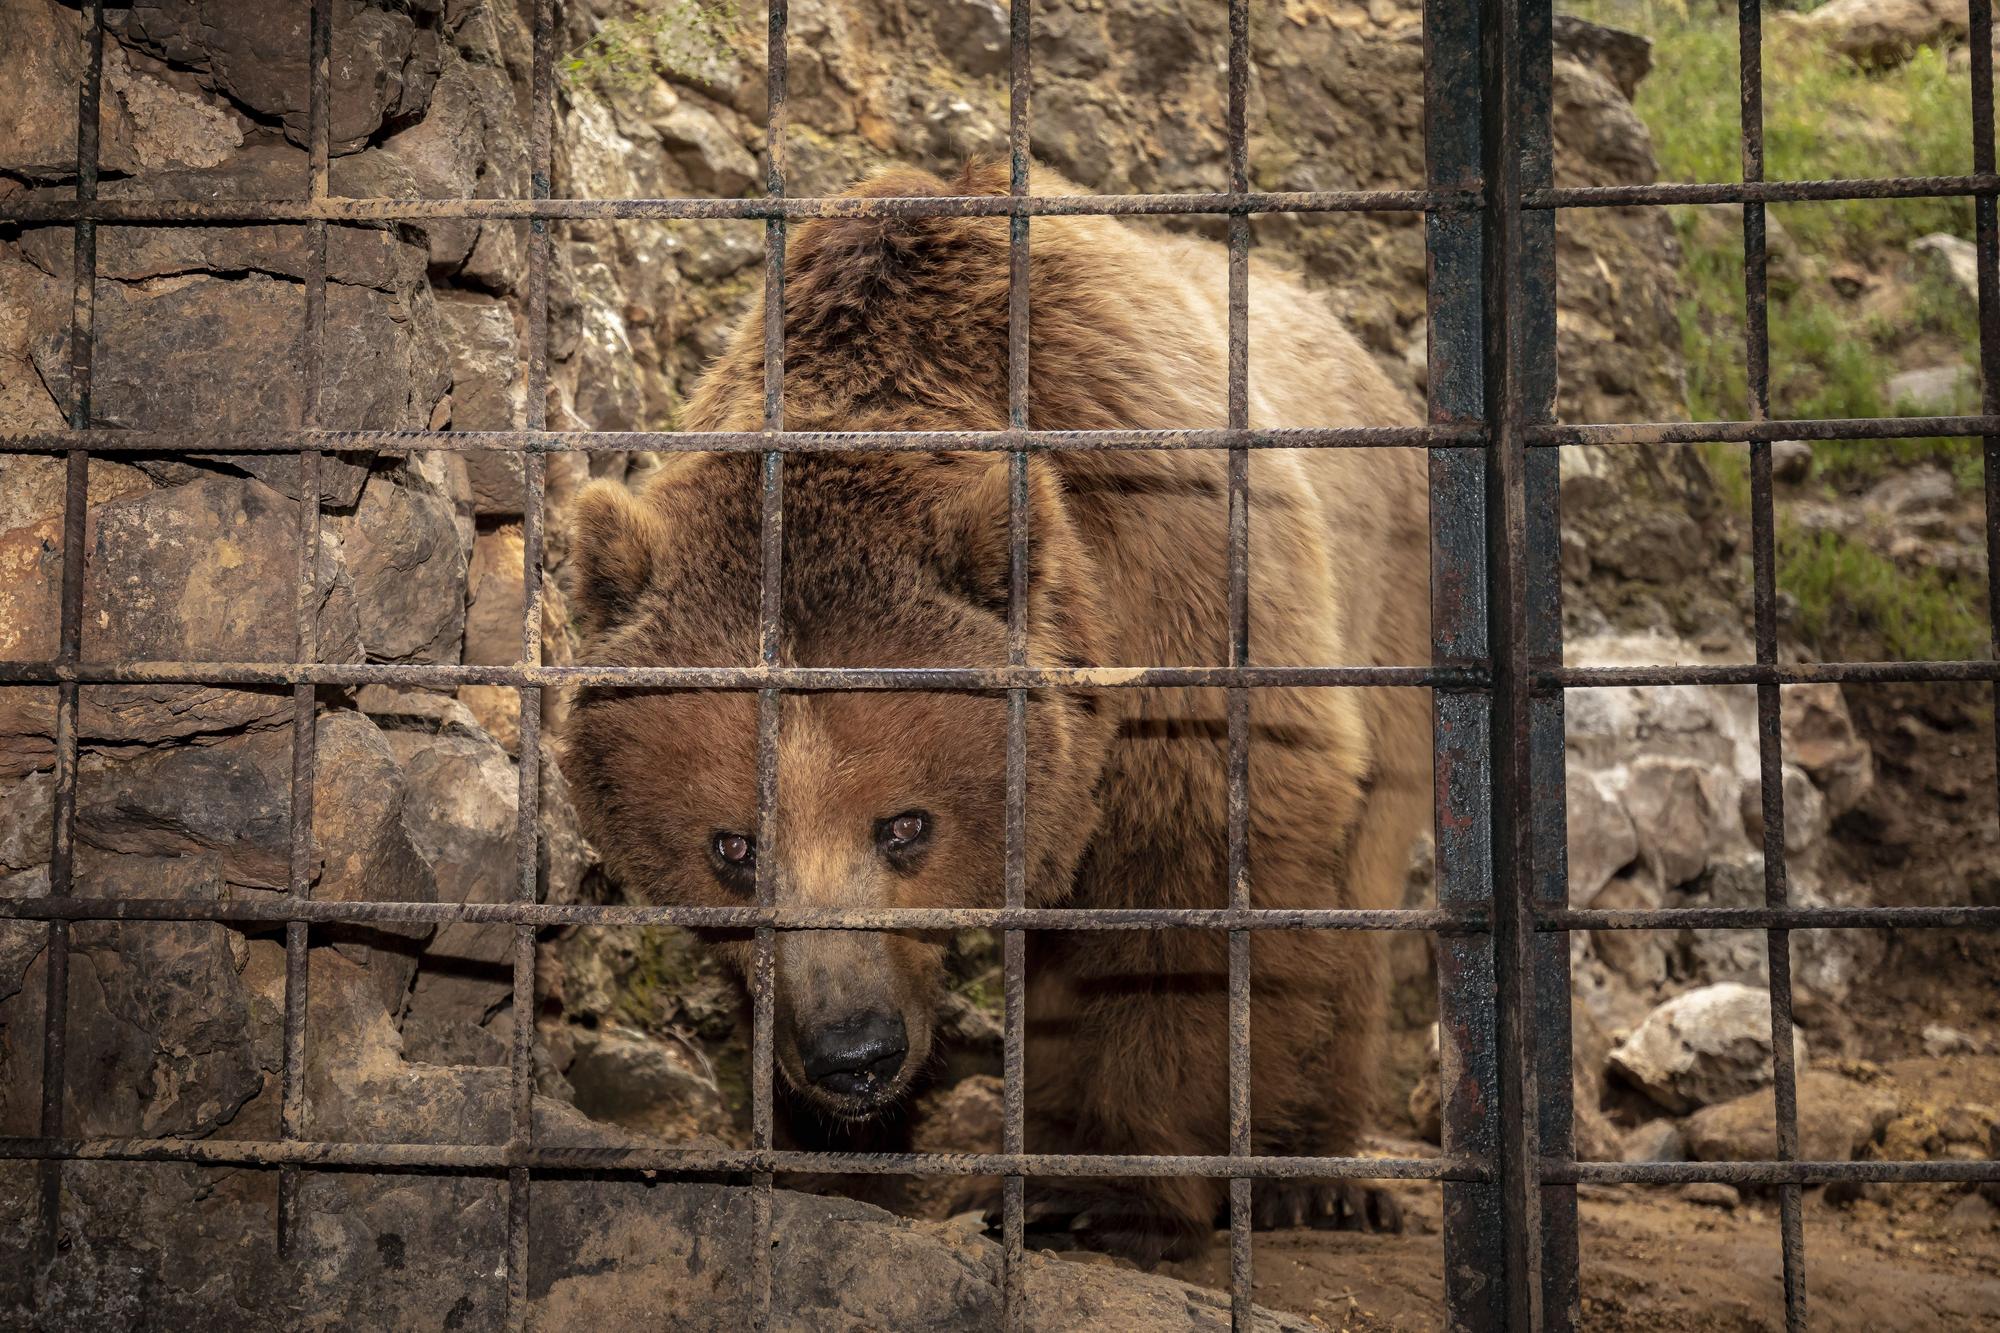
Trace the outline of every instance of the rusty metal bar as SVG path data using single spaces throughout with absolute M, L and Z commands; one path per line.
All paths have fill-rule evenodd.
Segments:
M 1587 930 L 1720 929 L 1918 929 L 1923 928 L 2000 929 L 2000 907 L 1922 907 L 1900 906 L 1866 907 L 1817 907 L 1769 906 L 1760 908 L 1577 909 L 1543 913 L 1537 920 L 1537 929 Z
M 1976 416 L 1950 416 L 1654 423 L 1552 424 L 1530 430 L 1529 446 L 1542 448 L 1566 445 L 1616 446 L 1701 443 L 1733 443 L 1785 440 L 1888 439 L 1982 435 L 2000 431 L 2000 412 Z
M 1729 685 L 1836 683 L 1909 683 L 2000 680 L 2000 664 L 1982 659 L 1947 661 L 1911 661 L 1826 663 L 1765 663 L 1550 668 L 1537 674 L 1536 689 L 1576 689 L 1608 686 Z
M 760 663 L 775 670 L 782 659 L 783 453 L 769 440 L 763 457 L 760 511 Z M 764 429 L 771 436 L 784 430 L 786 216 L 779 212 L 766 215 L 763 323 Z M 762 925 L 755 930 L 752 973 L 753 1039 L 751 1082 L 754 1148 L 769 1149 L 772 1144 L 775 933 Z M 757 758 L 758 781 L 756 895 L 759 907 L 772 908 L 776 898 L 776 812 L 782 692 L 767 686 L 758 695 Z M 766 202 L 784 200 L 789 0 L 768 0 Z M 769 1170 L 753 1173 L 753 1328 L 767 1330 L 772 1320 L 773 1177 Z
M 1536 210 L 1651 205 L 1721 204 L 1950 197 L 1985 194 L 2000 190 L 2000 176 L 1989 169 L 1971 175 L 1780 181 L 1747 181 L 1740 183 L 1677 183 L 1533 189 L 1524 195 L 1523 207 Z
M 148 683 L 356 685 L 374 683 L 445 688 L 467 684 L 530 685 L 587 685 L 597 688 L 967 691 L 1154 688 L 1425 686 L 1475 688 L 1485 684 L 1486 674 L 1478 667 L 1432 668 L 1413 666 L 1367 667 L 946 667 L 872 668 L 771 666 L 715 667 L 454 666 L 345 663 L 136 662 L 67 664 L 60 662 L 0 663 L 0 685 L 64 683 Z M 1978 668 L 1982 663 L 1942 663 L 1934 666 Z
M 533 1051 L 536 1009 L 534 926 L 523 921 L 515 926 L 511 988 L 512 1028 L 509 1150 L 518 1154 L 533 1151 Z M 541 688 L 525 682 L 519 686 L 519 731 L 515 841 L 516 903 L 530 907 L 538 902 Z M 548 389 L 550 248 L 549 219 L 538 215 L 530 223 L 528 250 L 526 420 L 531 431 L 545 427 Z M 546 199 L 552 190 L 555 14 L 553 0 L 534 0 L 530 109 L 530 189 L 536 199 Z M 527 667 L 540 665 L 545 456 L 532 452 L 523 454 L 523 597 L 520 660 Z M 509 1328 L 519 1333 L 528 1323 L 532 1173 L 527 1164 L 509 1169 L 506 1235 L 506 1317 Z
M 1025 1083 L 1026 935 L 1017 928 L 1002 934 L 1003 1028 L 1003 1147 L 1008 1154 L 1025 1152 Z M 1031 218 L 1022 214 L 1009 219 L 1008 422 L 1010 432 L 1028 432 L 1031 419 Z M 1027 848 L 1027 690 L 1016 686 L 1008 691 L 1005 784 L 1005 906 L 1020 911 L 1025 905 Z M 1025 668 L 1029 659 L 1030 534 L 1029 453 L 1024 447 L 1009 454 L 1009 529 L 1008 665 Z M 1018 200 L 1031 195 L 1032 0 L 1009 0 L 1009 195 Z M 1012 1173 L 1004 1178 L 1002 1203 L 1003 1327 L 1009 1333 L 1026 1333 L 1025 1177 Z
M 1976 281 L 1978 286 L 1979 354 L 1982 412 L 2000 418 L 2000 219 L 1996 219 L 1996 198 L 1985 193 L 1974 200 Z M 1968 0 L 1973 163 L 1975 171 L 1992 173 L 1995 167 L 1995 139 L 1993 81 L 1993 21 L 1991 0 Z M 1987 564 L 1987 607 L 1989 618 L 1989 653 L 2000 660 L 2000 582 L 1993 575 L 2000 562 L 2000 429 L 1982 438 Z M 2000 759 L 2000 679 L 1996 679 L 1993 690 L 1996 759 Z
M 1265 1156 L 1256 1157 L 1087 1154 L 857 1153 L 657 1146 L 635 1147 L 537 1146 L 524 1152 L 493 1144 L 151 1139 L 135 1138 L 63 1139 L 0 1137 L 0 1159 L 171 1161 L 214 1166 L 269 1167 L 290 1163 L 321 1169 L 410 1170 L 428 1174 L 531 1169 L 538 1172 L 791 1173 L 946 1176 L 1018 1174 L 1027 1177 L 1159 1178 L 1182 1176 L 1225 1178 L 1235 1172 L 1262 1179 L 1318 1178 L 1373 1180 L 1478 1180 L 1486 1178 L 1485 1164 L 1465 1159 Z
M 73 665 L 80 659 L 88 518 L 88 451 L 71 447 L 66 456 L 63 553 L 60 596 L 59 661 Z M 41 1082 L 40 1124 L 43 1135 L 61 1135 L 64 1119 L 70 931 L 66 923 L 52 920 L 48 935 Z M 51 897 L 71 893 L 73 878 L 78 745 L 79 684 L 65 681 L 58 687 L 49 876 Z M 80 217 L 74 228 L 68 423 L 72 429 L 86 429 L 90 422 L 95 320 L 96 224 Z M 81 206 L 95 199 L 99 181 L 99 126 L 104 40 L 103 0 L 92 0 L 85 23 L 84 75 L 78 98 L 76 202 Z M 61 1234 L 62 1171 L 58 1161 L 38 1164 L 38 1255 L 44 1267 L 54 1263 Z
M 309 898 L 315 873 L 313 843 L 316 737 L 316 688 L 307 681 L 293 685 L 292 754 L 289 813 L 289 891 L 294 898 Z M 281 1129 L 287 1139 L 305 1137 L 306 1027 L 310 977 L 307 922 L 296 920 L 286 922 L 283 1047 L 281 1081 Z M 298 456 L 298 524 L 295 602 L 295 658 L 301 662 L 317 661 L 317 566 L 320 530 L 320 452 L 305 448 Z M 302 426 L 314 430 L 321 425 L 327 280 L 327 223 L 316 220 L 307 224 L 307 263 L 302 358 Z M 313 0 L 307 62 L 309 167 L 306 193 L 311 200 L 326 197 L 329 178 L 327 106 L 330 78 L 331 0 Z M 289 1167 L 281 1171 L 278 1184 L 277 1231 L 280 1257 L 292 1257 L 298 1233 L 300 1173 Z
M 1485 931 L 1488 920 L 1482 908 L 1464 905 L 1431 909 L 1296 909 L 1036 908 L 809 909 L 780 907 L 676 907 L 629 904 L 415 903 L 392 901 L 331 902 L 274 895 L 268 898 L 232 900 L 48 897 L 0 899 L 0 920 L 120 920 L 343 923 L 392 922 L 624 926 L 676 926 L 710 929 L 886 930 L 1015 929 L 1039 931 L 1128 929 Z M 2000 928 L 2000 907 L 1939 907 L 1543 909 L 1534 918 L 1537 930 Z
M 1410 190 L 1338 190 L 1329 191 L 1100 195 L 996 195 L 857 198 L 835 197 L 556 199 L 464 199 L 330 198 L 318 204 L 287 200 L 8 199 L 0 202 L 0 224 L 49 225 L 88 220 L 119 224 L 228 225 L 257 222 L 347 221 L 492 220 L 776 220 L 1015 216 L 1143 216 L 1254 213 L 1407 212 L 1477 208 L 1474 194 L 1442 195 Z
M 1763 1161 L 1664 1163 L 1561 1162 L 1544 1164 L 1543 1179 L 1550 1182 L 1665 1185 L 1705 1181 L 1745 1185 L 1810 1185 L 1841 1181 L 1896 1183 L 1969 1183 L 2000 1179 L 2000 1161 Z
M 1780 684 L 1769 680 L 1756 685 L 1766 907 L 1780 910 L 1788 905 Z M 1750 420 L 1761 423 L 1770 417 L 1770 363 L 1765 202 L 1747 198 L 1742 207 L 1746 374 Z M 1775 511 L 1770 440 L 1754 439 L 1749 443 L 1755 655 L 1759 665 L 1775 665 L 1777 658 Z M 1776 1153 L 1782 1161 L 1798 1158 L 1795 1052 L 1791 1038 L 1793 1001 L 1788 930 L 1770 928 L 1766 933 L 1769 999 L 1774 1057 L 1773 1081 Z M 1761 0 L 1738 0 L 1741 169 L 1745 184 L 1762 183 L 1765 169 Z M 1779 1185 L 1781 1243 L 1786 1321 L 1790 1333 L 1802 1333 L 1806 1326 L 1802 1199 L 1798 1183 Z
M 311 449 L 362 449 L 385 454 L 448 448 L 462 452 L 765 452 L 780 447 L 789 452 L 936 452 L 942 450 L 997 452 L 1048 452 L 1114 450 L 1382 448 L 1478 447 L 1483 441 L 1475 428 L 1461 426 L 1299 428 L 1238 431 L 1205 428 L 1072 431 L 986 430 L 890 432 L 886 431 L 706 432 L 333 430 L 165 431 L 108 429 L 0 433 L 0 453 L 56 453 L 84 447 L 134 453 L 275 453 Z M 1962 424 L 1975 418 L 1940 419 Z
M 1238 928 L 1228 935 L 1228 1087 L 1229 1151 L 1233 1157 L 1252 1156 L 1251 934 Z M 1251 734 L 1250 695 L 1237 685 L 1228 689 L 1226 703 L 1226 847 L 1229 907 L 1242 913 L 1251 907 L 1249 748 Z M 1227 456 L 1227 603 L 1229 622 L 1229 666 L 1239 669 L 1248 666 L 1250 615 L 1250 454 L 1236 447 Z M 1230 430 L 1247 431 L 1249 411 L 1249 287 L 1250 215 L 1235 211 L 1228 218 L 1226 420 Z M 1250 80 L 1248 0 L 1230 0 L 1227 72 L 1227 148 L 1230 192 L 1248 193 L 1247 105 Z M 1252 1180 L 1238 1175 L 1229 1184 L 1231 1326 L 1238 1333 L 1250 1329 L 1253 1317 Z
M 708 929 L 845 930 L 1041 930 L 1198 929 L 1239 930 L 1484 930 L 1485 917 L 1475 908 L 1440 909 L 1170 908 L 806 908 L 781 906 L 697 907 L 630 904 L 438 903 L 390 901 L 327 901 L 274 896 L 260 899 L 0 898 L 0 920 L 122 920 L 261 922 L 300 919 L 316 923 L 415 922 L 536 925 L 673 926 Z M 1836 909 L 1842 912 L 1940 910 L 2000 913 L 2000 909 Z

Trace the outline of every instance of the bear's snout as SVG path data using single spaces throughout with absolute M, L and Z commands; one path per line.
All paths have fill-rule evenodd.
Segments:
M 901 1015 L 888 1012 L 865 1012 L 799 1035 L 800 1062 L 807 1076 L 817 1088 L 837 1096 L 868 1097 L 878 1094 L 895 1081 L 908 1055 L 907 1033 Z

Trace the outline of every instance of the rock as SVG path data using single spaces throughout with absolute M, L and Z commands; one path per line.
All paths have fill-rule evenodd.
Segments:
M 1881 943 L 1861 932 L 1794 932 L 1790 946 L 1796 1002 L 1802 1013 L 1818 1003 L 1842 1000 L 1868 965 L 1881 954 Z M 1764 931 L 1748 930 L 1692 930 L 1683 933 L 1673 965 L 1675 973 L 1704 983 L 1730 981 L 1761 987 L 1768 983 L 1769 953 Z M 1766 902 L 1764 860 L 1760 852 L 1744 852 L 1717 861 L 1702 878 L 1679 893 L 1671 905 L 1678 907 L 1762 907 Z M 1831 903 L 1817 876 L 1801 867 L 1788 869 L 1788 900 L 1797 907 L 1821 907 Z
M 1680 1114 L 1743 1095 L 1768 1083 L 1772 1075 L 1769 991 L 1732 983 L 1719 983 L 1681 994 L 1656 1008 L 1634 1032 L 1612 1050 L 1609 1063 L 1613 1071 L 1665 1109 Z M 1805 1040 L 1794 1030 L 1795 1060 L 1800 1069 L 1806 1065 Z
M 96 425 L 187 431 L 293 427 L 302 422 L 301 346 L 304 311 L 296 284 L 256 274 L 226 277 L 196 272 L 143 283 L 100 282 L 96 312 L 96 357 L 92 401 Z M 395 294 L 334 282 L 328 289 L 328 327 L 353 329 L 353 336 L 328 339 L 321 415 L 329 425 L 359 429 L 425 426 L 445 386 L 447 363 L 426 286 Z M 35 362 L 51 387 L 66 396 L 68 379 L 68 311 L 37 310 L 42 330 L 35 344 Z M 295 457 L 234 455 L 227 464 L 249 473 L 281 462 L 296 477 Z M 265 472 L 265 480 L 283 489 L 275 475 Z
M 914 1116 L 914 1143 L 917 1151 L 939 1153 L 996 1153 L 1002 1151 L 1004 1114 L 1002 1079 L 988 1075 L 975 1075 L 943 1088 L 933 1089 L 920 1098 Z
M 478 535 L 467 574 L 470 598 L 465 625 L 465 662 L 479 664 L 510 664 L 521 660 L 522 644 L 523 587 L 525 568 L 523 537 L 520 528 L 512 525 Z
M 353 515 L 331 520 L 345 542 L 359 607 L 361 637 L 370 660 L 392 662 L 457 663 L 465 630 L 466 567 L 451 501 L 400 462 L 371 473 Z
M 1621 1144 L 1620 1160 L 1628 1162 L 1676 1162 L 1688 1160 L 1686 1141 L 1679 1125 L 1669 1117 L 1645 1122 L 1627 1132 Z
M 251 0 L 197 0 L 193 3 L 141 6 L 107 21 L 119 38 L 173 64 L 196 68 L 210 85 L 261 116 L 281 120 L 289 140 L 306 144 L 306 80 L 301 76 L 307 57 L 309 13 L 282 6 L 273 8 Z M 344 3 L 334 13 L 328 98 L 329 136 L 334 153 L 355 152 L 386 122 L 422 116 L 439 73 L 440 50 L 435 28 L 418 26 L 413 15 Z
M 1588 771 L 1570 774 L 1565 790 L 1570 902 L 1576 906 L 1590 905 L 1613 876 L 1633 864 L 1638 858 L 1639 847 L 1632 817 L 1603 780 Z
M 1922 1040 L 1926 1054 L 1936 1058 L 1958 1055 L 1976 1054 L 1980 1048 L 1976 1039 L 1959 1029 L 1946 1025 L 1933 1023 L 1925 1025 L 1922 1030 Z
M 1813 469 L 1814 457 L 1813 447 L 1809 442 L 1796 440 L 1781 440 L 1773 442 L 1771 449 L 1774 480 L 1790 484 L 1801 484 L 1810 478 Z
M 514 312 L 508 303 L 472 292 L 452 292 L 439 301 L 438 310 L 446 330 L 451 359 L 452 426 L 459 430 L 512 430 L 522 426 L 524 386 Z M 519 514 L 521 502 L 520 455 L 481 450 L 465 454 L 480 513 Z M 493 463 L 510 463 L 511 470 L 495 469 Z M 506 471 L 506 477 L 494 477 L 495 471 Z
M 1733 1210 L 1741 1204 L 1741 1194 L 1734 1186 L 1721 1182 L 1704 1181 L 1690 1183 L 1681 1187 L 1678 1193 L 1680 1198 L 1689 1203 L 1701 1206 Z
M 682 1141 L 726 1127 L 728 1118 L 712 1072 L 685 1041 L 653 1038 L 629 1029 L 612 1029 L 596 1032 L 578 1031 L 575 1058 L 566 1071 L 579 1110 L 590 1117 L 661 1138 Z
M 1733 799 L 1731 775 L 1701 761 L 1665 756 L 1644 755 L 1630 763 L 1623 798 L 1635 830 L 1641 859 L 1662 886 L 1675 886 L 1691 880 L 1705 869 L 1721 838 L 1731 832 L 1741 810 Z
M 282 661 L 294 655 L 295 626 L 297 506 L 258 481 L 213 476 L 194 484 L 129 496 L 99 508 L 90 540 L 84 596 L 86 659 Z M 353 588 L 323 532 L 318 561 L 320 660 L 334 662 L 359 660 Z
M 1004 76 L 1010 67 L 1010 30 L 1007 9 L 996 0 L 940 0 L 930 8 L 929 17 L 933 34 L 945 55 L 967 72 L 979 77 Z
M 1837 817 L 1854 808 L 1874 786 L 1873 750 L 1858 734 L 1837 683 L 1788 686 L 1781 693 L 1781 723 L 1787 759 L 1805 771 L 1824 795 L 1828 817 Z
M 1932 275 L 1961 292 L 1967 299 L 1976 303 L 1978 290 L 1976 249 L 1970 241 L 1945 233 L 1932 233 L 1910 244 L 1910 253 L 1920 272 Z
M 1601 72 L 1627 100 L 1635 97 L 1638 86 L 1652 69 L 1651 40 L 1643 35 L 1587 21 L 1570 14 L 1557 14 L 1553 21 L 1554 48 Z
M 713 112 L 689 100 L 680 104 L 655 126 L 666 151 L 685 171 L 692 187 L 700 194 L 724 197 L 737 197 L 760 178 L 756 162 Z
M 468 685 L 458 688 L 457 699 L 479 726 L 495 739 L 510 756 L 519 757 L 521 698 L 519 689 L 510 686 Z
M 1908 370 L 1892 376 L 1884 386 L 1884 398 L 1895 412 L 1911 415 L 1948 415 L 1958 411 L 1962 402 L 1977 393 L 1977 379 L 1972 367 L 1961 363 Z
M 385 737 L 403 767 L 405 787 L 404 820 L 412 841 L 436 873 L 438 902 L 503 902 L 517 896 L 515 851 L 518 772 L 502 748 L 488 736 L 391 731 Z M 441 927 L 426 950 L 410 1001 L 411 1020 L 437 1024 L 486 1022 L 511 996 L 513 929 L 460 922 Z M 554 902 L 574 902 L 587 855 L 559 771 L 545 754 L 540 797 L 541 839 L 537 899 Z
M 1942 1110 L 1937 1118 L 1940 1135 L 1947 1144 L 1968 1144 L 1984 1150 L 1991 1142 L 1996 1132 L 2000 1132 L 2000 1112 L 1991 1106 L 1976 1104 L 1956 1104 Z
M 83 49 L 79 13 L 54 4 L 33 4 L 15 7 L 0 30 L 0 64 L 10 72 L 8 94 L 0 108 L 0 169 L 33 178 L 58 179 L 73 176 L 76 168 L 76 90 L 82 77 Z
M 1857 63 L 1877 67 L 1893 66 L 1907 59 L 1919 46 L 1940 46 L 1965 37 L 1968 24 L 1966 6 L 1956 0 L 1833 0 L 1805 15 L 1803 23 L 1807 30 L 1822 35 L 1833 49 Z
M 1898 1099 L 1882 1084 L 1864 1084 L 1827 1071 L 1805 1069 L 1797 1078 L 1799 1157 L 1810 1161 L 1847 1161 L 1861 1155 L 1895 1117 Z M 1695 1112 L 1682 1124 L 1689 1155 L 1693 1160 L 1714 1162 L 1774 1159 L 1776 1154 L 1774 1093 L 1769 1087 Z

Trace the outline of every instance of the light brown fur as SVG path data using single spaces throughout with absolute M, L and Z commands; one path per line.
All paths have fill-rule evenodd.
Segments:
M 785 701 L 776 859 L 781 900 L 842 905 L 996 905 L 1002 888 L 1004 701 L 993 697 L 868 694 L 796 695 Z M 996 665 L 1006 661 L 1006 465 L 1002 456 L 793 456 L 786 464 L 785 660 L 805 665 Z M 796 430 L 997 428 L 1006 424 L 1006 221 L 999 219 L 811 221 L 791 237 L 787 297 L 785 426 Z M 1033 936 L 1026 1059 L 1030 1151 L 1207 1154 L 1227 1151 L 1226 940 L 1214 931 L 1107 931 Z M 1222 906 L 1226 900 L 1223 691 L 1107 689 L 1037 693 L 1030 707 L 1029 901 L 1107 907 Z M 1056 665 L 1176 666 L 1226 664 L 1226 456 L 1212 450 L 1037 454 L 1031 466 L 1031 662 Z M 1097 218 L 1041 217 L 1031 231 L 1031 426 L 1056 430 L 1224 425 L 1227 272 L 1221 249 Z M 1311 450 L 1252 454 L 1251 663 L 1261 665 L 1415 664 L 1428 659 L 1428 571 L 1423 459 L 1408 450 Z M 1252 898 L 1261 906 L 1385 907 L 1398 901 L 1409 848 L 1429 812 L 1429 696 L 1420 690 L 1262 689 L 1252 695 Z M 639 500 L 599 486 L 579 501 L 577 598 L 593 663 L 699 664 L 755 661 L 756 461 L 702 454 L 674 459 Z M 753 697 L 599 692 L 582 697 L 566 741 L 589 830 L 630 892 L 661 901 L 730 902 L 704 860 L 711 830 L 743 827 L 754 808 Z M 1263 932 L 1254 939 L 1252 1103 L 1257 1152 L 1352 1152 L 1372 1101 L 1386 986 L 1379 939 L 1359 932 Z M 1258 427 L 1408 424 L 1413 409 L 1321 302 L 1278 271 L 1252 267 L 1250 423 Z M 911 1028 L 911 1078 L 926 1052 L 942 942 L 931 937 L 807 933 L 780 938 L 780 1064 L 802 1082 L 787 1036 L 866 995 L 889 996 Z M 1227 1191 L 1210 1179 L 1076 1185 L 1099 1243 L 1142 1254 L 1187 1253 L 1205 1242 Z M 685 426 L 750 431 L 762 426 L 762 319 L 753 313 L 689 402 Z M 919 805 L 938 814 L 939 841 L 916 874 L 885 872 L 861 827 Z M 889 172 L 856 188 L 858 196 L 1004 192 L 1004 174 L 986 166 L 950 184 L 917 172 Z M 1353 1199 L 1270 1182 L 1257 1191 L 1266 1218 L 1301 1221 Z M 1060 178 L 1037 172 L 1037 194 L 1073 192 Z

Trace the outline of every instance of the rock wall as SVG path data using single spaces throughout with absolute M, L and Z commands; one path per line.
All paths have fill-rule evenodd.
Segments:
M 0 1309 L 40 1304 L 61 1321 L 256 1323 L 321 1307 L 357 1324 L 493 1323 L 504 1203 L 495 1180 L 311 1175 L 303 1267 L 270 1264 L 274 1174 L 111 1163 L 68 1167 L 63 1261 L 33 1271 L 33 1169 L 0 1165 Z M 278 1126 L 284 962 L 281 933 L 212 925 L 80 923 L 72 937 L 66 1127 L 85 1135 L 270 1137 Z M 83 690 L 76 876 L 94 895 L 252 899 L 287 886 L 292 702 L 282 691 L 161 686 Z M 284 456 L 105 456 L 91 461 L 84 657 L 280 661 L 293 656 L 298 463 Z M 93 415 L 100 426 L 188 430 L 297 426 L 303 419 L 304 228 L 102 227 L 98 237 Z M 519 724 L 512 690 L 322 690 L 312 864 L 316 896 L 431 902 L 511 897 Z M 522 470 L 514 456 L 440 453 L 325 459 L 314 612 L 322 661 L 510 663 L 520 638 Z M 313 933 L 307 1133 L 329 1139 L 501 1140 L 512 1029 L 504 926 Z M 504 430 L 526 422 L 525 224 L 447 221 L 330 227 L 323 425 Z M 104 197 L 211 199 L 305 194 L 305 4 L 163 0 L 110 9 L 101 128 Z M 548 1143 L 733 1133 L 741 1080 L 726 1055 L 739 1016 L 729 986 L 677 936 L 568 931 L 544 946 L 536 1065 L 538 1134 Z M 488 197 L 526 194 L 528 38 L 518 0 L 335 0 L 331 188 L 361 196 Z M 822 193 L 891 161 L 945 169 L 1005 146 L 1005 9 L 994 0 L 811 0 L 793 5 L 791 190 Z M 548 420 L 558 427 L 668 429 L 693 378 L 758 288 L 760 224 L 596 222 L 559 227 L 554 252 Z M 1224 182 L 1222 9 L 1192 0 L 1044 0 L 1036 15 L 1036 153 L 1088 189 L 1215 190 Z M 578 0 L 563 7 L 557 195 L 743 194 L 763 176 L 761 23 L 745 12 L 695 55 L 648 35 L 637 74 L 592 59 L 659 3 Z M 1421 34 L 1414 3 L 1255 5 L 1252 156 L 1260 189 L 1412 187 L 1422 184 Z M 537 1187 L 533 1295 L 540 1320 L 638 1309 L 730 1324 L 703 1248 L 743 1246 L 741 1201 L 724 1186 Z M 1680 413 L 1671 231 L 1653 214 L 1591 211 L 1563 220 L 1562 409 L 1589 419 L 1667 419 Z M 994 1248 L 960 1231 L 892 1223 L 862 1206 L 780 1197 L 780 1306 L 790 1323 L 989 1323 Z M 1692 628 L 1710 609 L 1675 592 L 1655 548 L 1700 549 L 1704 477 L 1633 454 L 1572 460 L 1574 573 L 1578 623 L 1663 619 Z M 1324 290 L 1394 375 L 1420 383 L 1424 309 L 1421 219 L 1373 214 L 1257 218 L 1257 244 Z M 0 33 L 0 196 L 69 196 L 82 20 L 58 0 L 11 0 Z M 70 390 L 70 230 L 0 228 L 0 431 L 59 427 Z M 57 650 L 63 468 L 57 458 L 0 458 L 0 658 L 44 660 Z M 1556 65 L 1560 169 L 1575 183 L 1651 179 L 1651 150 L 1629 107 L 1631 48 L 1572 29 Z M 0 688 L 0 894 L 47 893 L 54 692 Z M 0 922 L 0 1133 L 36 1132 L 45 928 Z M 1208 1327 L 1216 1302 L 1173 1284 L 1038 1263 L 1030 1290 L 1048 1327 L 1120 1315 L 1154 1326 Z M 539 896 L 550 902 L 605 895 L 555 764 L 544 755 Z M 595 453 L 550 459 L 546 661 L 567 661 L 573 646 L 559 589 L 566 499 L 590 474 L 622 476 L 647 460 Z M 963 1073 L 992 1060 L 991 959 L 971 946 L 947 1023 Z M 895 1288 L 846 1281 L 854 1266 L 893 1253 Z M 1632 521 L 1658 495 L 1697 497 L 1678 517 Z

